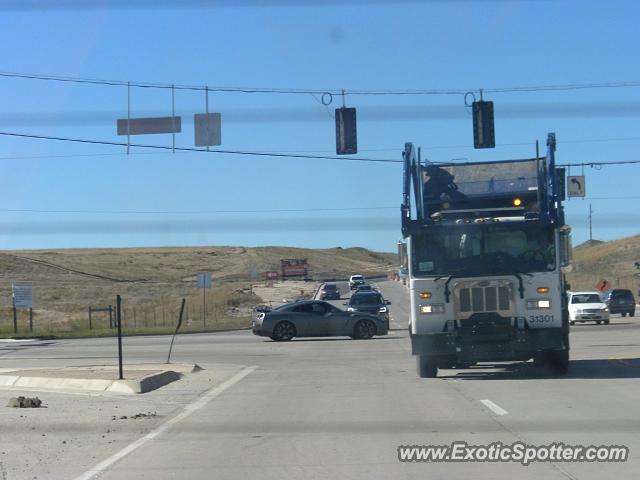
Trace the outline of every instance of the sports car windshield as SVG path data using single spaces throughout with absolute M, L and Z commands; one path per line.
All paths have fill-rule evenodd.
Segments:
M 492 273 L 496 274 L 540 272 L 554 270 L 556 265 L 556 256 L 553 230 L 539 225 L 485 224 L 479 225 L 444 227 L 435 227 L 428 229 L 412 237 L 412 263 L 414 276 L 435 276 Z

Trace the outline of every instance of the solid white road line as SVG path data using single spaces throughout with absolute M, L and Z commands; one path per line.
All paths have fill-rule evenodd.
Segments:
M 194 412 L 200 409 L 216 397 L 254 371 L 258 366 L 251 366 L 245 368 L 221 384 L 213 388 L 193 402 L 185 406 L 181 412 L 142 437 L 125 447 L 121 450 L 105 460 L 99 463 L 83 474 L 75 478 L 75 480 L 88 480 L 105 471 L 119 460 L 155 438 Z
M 479 401 L 483 404 L 488 408 L 494 413 L 499 416 L 505 415 L 509 413 L 508 412 L 490 400 L 486 399 L 482 400 Z

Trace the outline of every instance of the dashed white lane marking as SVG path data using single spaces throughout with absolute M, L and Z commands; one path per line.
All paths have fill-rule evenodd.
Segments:
M 479 401 L 483 404 L 488 408 L 494 413 L 499 416 L 505 415 L 509 413 L 508 412 L 490 400 L 486 399 L 484 399 Z
M 78 477 L 74 480 L 88 480 L 105 471 L 115 463 L 156 437 L 163 433 L 171 427 L 203 407 L 212 400 L 254 371 L 258 366 L 251 366 L 245 368 L 223 383 L 213 388 L 193 402 L 185 406 L 181 412 L 168 420 L 144 436 L 135 441 L 105 460 L 96 465 Z

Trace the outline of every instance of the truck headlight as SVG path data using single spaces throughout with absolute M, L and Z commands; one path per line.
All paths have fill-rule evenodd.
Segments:
M 444 313 L 445 309 L 445 308 L 444 304 L 430 304 L 428 305 L 420 305 L 419 308 L 421 314 L 439 314 Z
M 380 313 L 385 313 L 387 312 L 387 308 L 385 307 L 380 307 L 379 310 Z
M 526 308 L 529 309 L 546 309 L 550 308 L 551 304 L 550 300 L 548 299 L 537 299 L 533 300 L 527 300 L 526 303 Z
M 606 313 L 609 312 L 609 308 L 608 307 L 604 307 L 603 306 L 602 311 Z
M 356 309 L 352 307 L 348 307 L 347 310 L 347 312 L 355 312 L 356 310 Z

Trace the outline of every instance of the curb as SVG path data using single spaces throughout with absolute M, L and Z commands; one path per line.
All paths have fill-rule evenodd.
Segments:
M 0 387 L 19 389 L 23 388 L 36 390 L 40 389 L 66 391 L 84 391 L 94 393 L 140 394 L 150 392 L 182 378 L 184 375 L 202 370 L 198 365 L 176 365 L 174 369 L 169 369 L 147 375 L 137 379 L 112 380 L 108 379 L 66 378 L 64 376 L 56 377 L 33 377 L 20 375 L 20 371 L 8 371 L 4 374 L 0 374 Z M 136 365 L 126 365 L 130 368 Z

